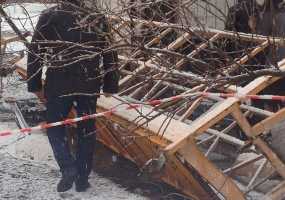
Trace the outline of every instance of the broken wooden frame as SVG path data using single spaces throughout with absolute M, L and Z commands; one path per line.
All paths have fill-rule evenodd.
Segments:
M 246 195 L 252 191 L 256 191 L 265 181 L 278 180 L 275 185 L 262 192 L 265 198 L 282 199 L 284 194 L 285 165 L 262 137 L 276 124 L 285 119 L 285 108 L 275 113 L 247 105 L 236 98 L 215 98 L 207 99 L 198 97 L 194 99 L 186 98 L 182 100 L 163 104 L 155 107 L 145 106 L 137 110 L 129 110 L 121 111 L 106 118 L 97 119 L 99 134 L 98 139 L 115 151 L 134 162 L 141 168 L 146 169 L 154 175 L 180 190 L 194 199 L 246 199 Z M 188 46 L 186 57 L 204 59 L 199 56 L 218 41 L 222 41 L 226 38 L 237 38 L 241 41 L 253 41 L 257 44 L 250 51 L 224 63 L 226 67 L 224 72 L 229 73 L 236 71 L 269 46 L 270 38 L 213 30 L 195 30 L 187 31 L 181 28 L 175 33 L 172 41 L 161 44 L 162 39 L 168 36 L 177 26 L 156 22 L 149 22 L 135 19 L 135 23 L 144 23 L 150 26 L 158 27 L 158 33 L 151 38 L 140 48 L 135 51 L 122 51 L 120 57 L 122 77 L 120 81 L 120 92 L 118 96 L 111 98 L 101 97 L 98 102 L 98 112 L 103 112 L 123 103 L 143 101 L 164 98 L 178 94 L 205 91 L 238 92 L 244 94 L 256 94 L 277 81 L 278 77 L 263 76 L 251 81 L 244 85 L 223 85 L 217 88 L 212 88 L 204 82 L 199 84 L 199 80 L 204 80 L 203 71 L 188 69 L 187 65 L 196 65 L 187 62 L 186 58 L 170 59 L 157 52 L 142 57 L 143 53 L 149 47 L 155 47 L 164 50 L 176 52 Z M 113 24 L 113 32 L 117 41 L 131 40 L 128 36 L 130 20 L 121 18 L 109 17 Z M 154 169 L 149 167 L 145 163 L 154 163 L 163 154 L 166 159 L 163 168 Z M 251 152 L 254 156 L 237 162 L 237 158 L 246 150 Z M 253 125 L 248 121 L 251 115 L 261 115 L 263 119 Z M 17 63 L 19 73 L 25 75 L 26 60 Z M 254 173 L 249 175 L 247 179 L 240 180 L 240 173 L 243 174 L 242 170 L 252 172 L 254 168 Z M 236 133 L 242 132 L 248 137 L 244 142 Z M 278 63 L 280 69 L 285 69 L 285 60 Z M 282 43 L 282 38 L 276 41 Z M 277 172 L 278 176 L 273 172 Z

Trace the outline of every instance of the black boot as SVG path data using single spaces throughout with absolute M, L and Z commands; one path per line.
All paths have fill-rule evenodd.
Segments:
M 77 176 L 77 170 L 75 168 L 71 168 L 69 169 L 65 169 L 62 174 L 62 177 L 60 181 L 57 186 L 57 192 L 64 192 L 72 188 L 72 186 Z
M 90 183 L 88 181 L 88 177 L 78 177 L 75 181 L 76 191 L 78 192 L 82 192 L 86 191 L 89 187 L 91 187 Z

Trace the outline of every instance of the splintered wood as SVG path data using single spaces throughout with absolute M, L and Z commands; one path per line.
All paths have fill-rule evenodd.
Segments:
M 285 192 L 284 186 L 285 170 L 284 160 L 280 159 L 278 153 L 273 151 L 267 138 L 271 130 L 276 124 L 285 120 L 285 112 L 284 108 L 276 112 L 269 111 L 254 102 L 249 105 L 237 98 L 203 98 L 199 96 L 164 103 L 155 107 L 145 106 L 136 110 L 123 110 L 113 114 L 106 118 L 97 119 L 99 134 L 98 139 L 113 150 L 132 161 L 155 177 L 159 178 L 194 199 L 224 199 L 237 200 L 246 199 L 251 192 L 261 193 L 265 199 L 283 199 Z M 121 77 L 119 94 L 111 98 L 101 97 L 98 101 L 98 112 L 104 112 L 122 103 L 139 102 L 170 97 L 176 95 L 197 92 L 237 92 L 243 94 L 258 94 L 281 78 L 264 76 L 258 78 L 242 80 L 238 83 L 227 82 L 218 80 L 227 80 L 227 77 L 241 74 L 255 67 L 252 63 L 257 61 L 256 65 L 261 65 L 256 57 L 268 49 L 273 38 L 221 31 L 210 29 L 201 30 L 197 28 L 185 29 L 176 25 L 166 23 L 109 16 L 115 41 L 121 44 L 125 42 L 137 47 L 130 50 L 126 49 L 119 51 Z M 146 28 L 152 28 L 153 33 L 146 36 L 128 37 L 136 25 L 142 25 Z M 247 48 L 241 45 L 238 50 L 226 54 L 227 48 L 236 40 L 244 44 Z M 25 62 L 17 63 L 18 72 L 25 77 Z M 285 61 L 279 61 L 278 66 L 281 70 L 285 69 Z M 281 39 L 275 39 L 276 43 L 281 43 Z

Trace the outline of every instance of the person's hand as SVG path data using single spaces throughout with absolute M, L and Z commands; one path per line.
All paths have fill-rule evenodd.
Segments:
M 113 94 L 104 92 L 103 95 L 107 98 L 109 98 L 113 96 L 111 95 Z
M 46 102 L 47 104 L 47 101 L 44 95 L 44 91 L 42 90 L 40 91 L 34 92 L 34 94 L 38 97 L 41 102 L 45 104 Z

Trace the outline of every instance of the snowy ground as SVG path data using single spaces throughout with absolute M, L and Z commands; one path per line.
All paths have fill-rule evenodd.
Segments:
M 142 196 L 128 191 L 123 187 L 109 179 L 101 176 L 96 173 L 92 173 L 90 180 L 92 187 L 86 193 L 78 193 L 73 189 L 70 191 L 60 194 L 56 192 L 56 185 L 59 180 L 60 176 L 59 170 L 57 165 L 53 158 L 52 152 L 45 133 L 41 132 L 36 132 L 31 135 L 24 137 L 19 135 L 15 135 L 7 137 L 0 137 L 0 199 L 31 199 L 35 200 L 42 199 L 50 200 L 61 199 L 80 200 L 103 199 L 118 200 L 122 199 L 135 200 L 143 200 L 148 198 Z M 7 121 L 5 122 L 0 122 L 0 131 L 17 128 L 15 121 Z M 2 109 L 1 114 L 5 114 Z M 25 92 L 21 91 L 20 93 L 24 94 Z
M 86 193 L 76 193 L 73 188 L 71 191 L 63 193 L 58 193 L 55 191 L 55 187 L 60 176 L 58 171 L 48 166 L 39 164 L 32 162 L 16 159 L 7 154 L 0 154 L 0 199 L 26 199 L 32 199 L 36 200 L 40 199 L 51 200 L 61 199 L 80 200 L 89 200 L 93 199 L 100 200 L 104 200 L 108 199 L 113 200 L 125 199 L 134 200 L 142 200 L 147 198 L 145 198 L 136 194 L 133 194 L 109 180 L 96 174 L 92 174 L 91 181 L 92 187 Z

